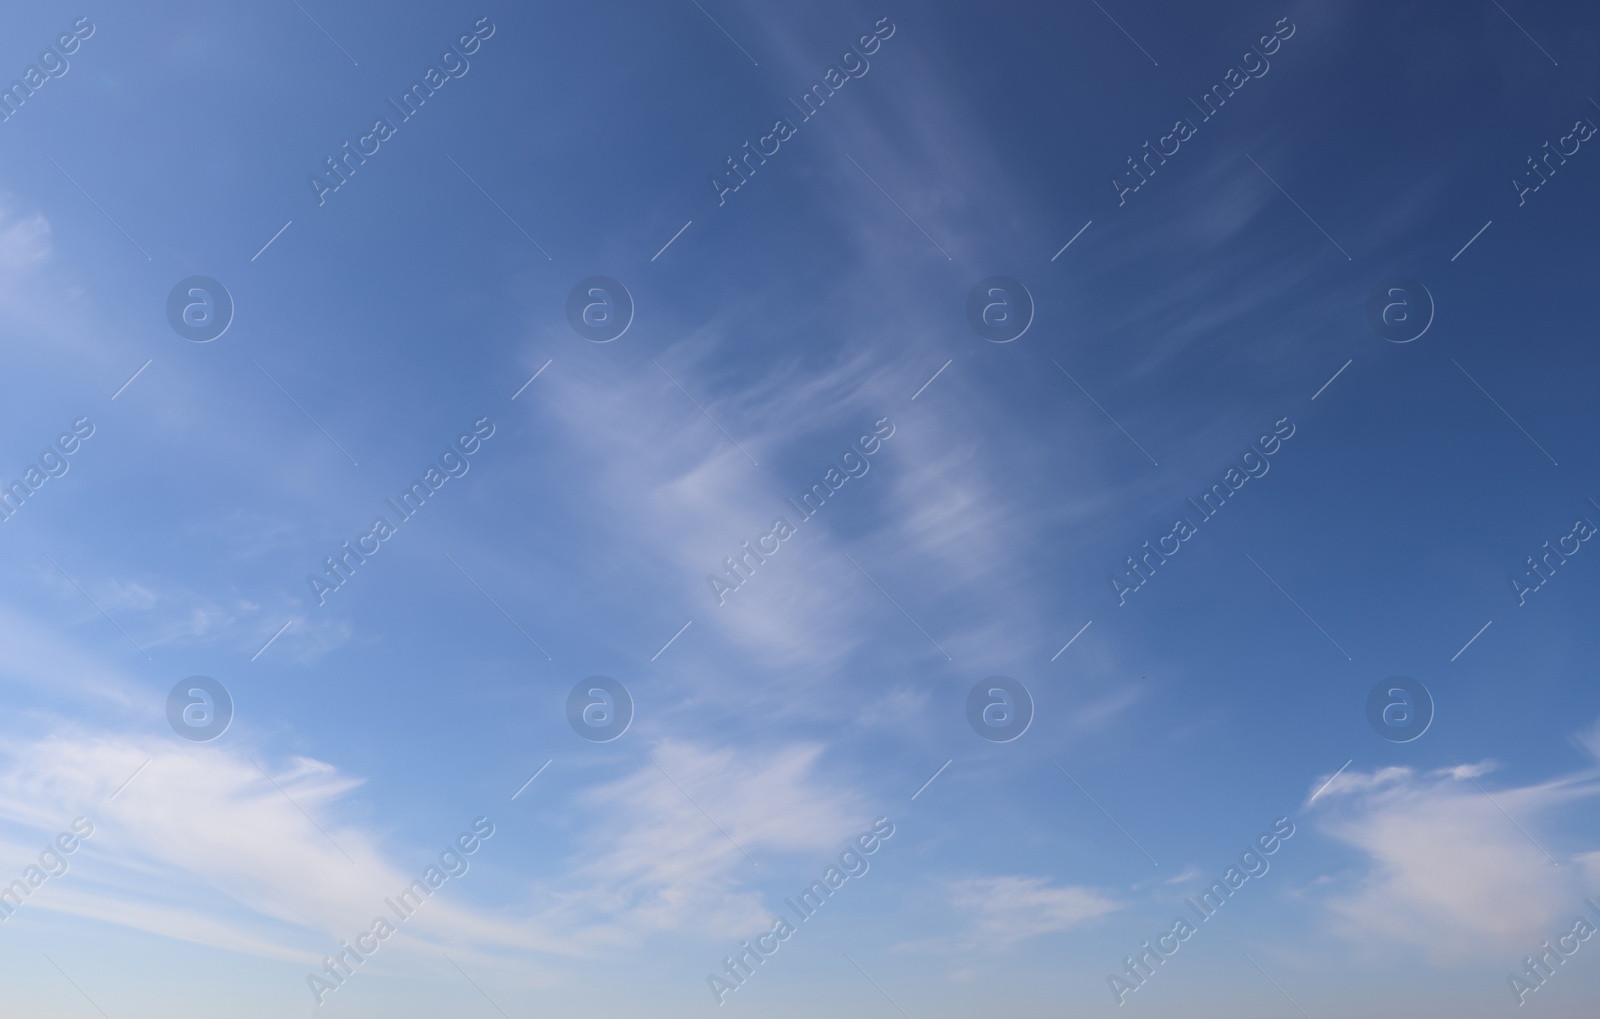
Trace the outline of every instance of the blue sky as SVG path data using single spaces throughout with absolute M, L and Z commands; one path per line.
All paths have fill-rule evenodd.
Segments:
M 1600 15 L 1578 4 L 1236 4 L 1223 11 L 1108 0 L 1050 5 L 622 5 L 168 5 L 143 11 L 35 5 L 16 13 L 0 49 L 1 84 L 86 17 L 67 61 L 0 124 L 0 481 L 16 482 L 75 421 L 94 430 L 1 526 L 0 886 L 21 879 L 77 817 L 94 829 L 0 926 L 0 975 L 17 1016 L 535 1015 L 966 1015 L 1499 1016 L 1515 1008 L 1524 957 L 1570 930 L 1600 892 L 1600 695 L 1593 681 L 1600 557 L 1580 538 L 1522 605 L 1510 582 L 1585 519 L 1600 526 L 1593 287 L 1600 159 L 1574 122 L 1600 123 Z M 481 817 L 494 833 L 323 1002 L 309 979 Z M 1022 281 L 1036 308 L 1028 332 L 1006 344 L 979 337 L 964 312 L 973 285 L 995 275 Z M 1369 690 L 1393 675 L 1421 681 L 1437 709 L 1420 739 L 1391 743 L 1365 717 Z M 1020 739 L 992 743 L 967 722 L 968 692 L 997 674 L 1024 684 L 1035 715 Z M 591 343 L 567 323 L 568 294 L 595 275 L 627 286 L 635 316 L 619 339 Z M 167 322 L 168 293 L 194 275 L 221 281 L 235 307 L 225 334 L 191 343 Z M 568 724 L 568 692 L 597 674 L 620 681 L 634 704 L 626 733 L 594 743 Z M 234 715 L 215 741 L 186 740 L 167 719 L 168 692 L 198 674 L 227 688 Z M 1395 276 L 1421 281 L 1435 308 L 1427 333 L 1392 343 L 1367 322 L 1368 296 Z M 1525 996 L 1528 1010 L 1572 1016 L 1600 989 L 1600 946 L 1587 946 Z M 1208 921 L 1187 906 L 1282 817 L 1294 832 Z M 808 921 L 787 906 L 881 818 L 894 830 Z M 811 520 L 788 506 L 875 425 L 887 438 Z M 486 439 L 409 521 L 387 507 L 476 424 Z M 1267 463 L 1203 523 L 1192 506 L 1261 436 L 1294 428 Z M 321 604 L 306 579 L 382 515 L 395 529 Z M 707 978 L 783 915 L 799 927 L 724 1000 Z M 781 517 L 795 529 L 720 605 L 707 579 Z M 1183 515 L 1195 530 L 1121 605 L 1110 581 Z M 1108 979 L 1185 914 L 1199 929 L 1132 992 Z M 321 204 L 310 178 L 383 116 L 393 131 Z M 408 121 L 388 105 L 455 44 L 472 51 Z M 710 182 L 782 117 L 792 131 L 735 193 Z M 1134 193 L 1112 184 L 1180 118 L 1191 133 Z M 856 72 L 807 120 L 789 101 L 858 58 Z M 1193 103 L 1232 69 L 1238 91 L 1207 120 Z

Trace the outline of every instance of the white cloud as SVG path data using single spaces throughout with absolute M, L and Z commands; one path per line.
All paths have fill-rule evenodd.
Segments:
M 13 272 L 48 260 L 51 254 L 51 228 L 47 219 L 39 212 L 19 213 L 10 201 L 0 198 L 0 267 Z
M 1600 762 L 1600 718 L 1596 722 L 1573 736 L 1573 742 L 1596 760 Z
M 1557 843 L 1540 822 L 1558 807 L 1600 793 L 1600 781 L 1590 772 L 1529 786 L 1494 788 L 1476 782 L 1491 766 L 1480 764 L 1422 773 L 1403 767 L 1346 772 L 1317 799 L 1322 831 L 1367 855 L 1368 867 L 1354 882 L 1330 881 L 1326 905 L 1335 917 L 1335 930 L 1355 941 L 1366 941 L 1376 936 L 1417 947 L 1438 963 L 1480 958 L 1487 952 L 1513 957 L 1538 941 L 1580 908 L 1584 892 L 1578 873 L 1588 856 L 1568 856 L 1581 866 L 1556 866 L 1545 850 L 1561 856 Z
M 388 912 L 385 902 L 418 877 L 431 858 L 398 860 L 372 829 L 347 820 L 361 782 L 324 762 L 302 757 L 275 764 L 233 747 L 68 731 L 16 748 L 0 770 L 0 852 L 19 869 L 76 816 L 88 817 L 96 829 L 70 861 L 70 875 L 48 881 L 22 906 L 104 921 L 257 956 L 310 963 Z M 653 748 L 653 764 L 582 794 L 592 819 L 565 871 L 542 880 L 505 911 L 484 912 L 450 895 L 454 877 L 401 928 L 396 944 L 445 946 L 487 959 L 538 952 L 560 957 L 590 953 L 667 931 L 733 939 L 769 927 L 772 911 L 752 884 L 760 875 L 744 852 L 770 868 L 786 854 L 830 855 L 870 822 L 854 794 L 829 787 L 816 776 L 821 745 L 795 745 L 752 755 L 664 741 Z M 480 852 L 500 849 L 491 838 Z
M 546 918 L 565 929 L 579 929 L 581 942 L 591 946 L 631 940 L 659 931 L 685 931 L 713 938 L 735 938 L 770 928 L 772 911 L 749 883 L 780 854 L 832 854 L 852 835 L 870 824 L 855 794 L 824 786 L 814 774 L 822 746 L 799 744 L 760 753 L 709 750 L 667 740 L 654 746 L 651 764 L 622 779 L 590 791 L 585 797 L 600 819 L 587 838 L 596 848 L 591 862 L 579 866 L 562 884 L 575 890 L 561 894 L 559 905 Z
M 1124 908 L 1126 904 L 1115 900 L 1091 887 L 1053 884 L 1047 877 L 1014 875 L 963 878 L 946 882 L 944 888 L 952 911 L 964 922 L 964 930 L 953 936 L 901 945 L 900 948 L 924 948 L 951 953 L 1003 950 L 1030 938 L 1067 931 Z
M 1180 885 L 1194 881 L 1201 876 L 1201 872 L 1195 864 L 1189 864 L 1179 873 L 1170 878 L 1165 879 L 1163 883 L 1171 885 Z
M 996 947 L 1005 947 L 1023 939 L 1067 930 L 1122 908 L 1121 904 L 1092 889 L 1079 886 L 1057 886 L 1040 877 L 1004 876 L 966 880 L 952 887 L 952 906 L 973 915 L 975 930 Z
M 696 609 L 697 625 L 714 627 L 724 639 L 771 666 L 822 666 L 838 660 L 860 642 L 863 630 L 842 609 L 867 596 L 849 584 L 849 564 L 833 551 L 825 519 L 801 524 L 785 502 L 810 476 L 793 478 L 793 493 L 768 467 L 756 468 L 656 368 L 620 377 L 611 365 L 571 361 L 558 376 L 552 373 L 539 405 L 573 441 L 570 454 L 586 466 L 570 499 L 586 519 L 605 526 L 606 532 L 636 535 L 634 546 L 619 554 L 617 569 L 633 576 L 665 577 L 665 584 Z M 694 375 L 694 364 L 712 346 L 702 330 L 658 357 L 737 440 L 764 460 L 803 428 L 815 427 L 820 407 L 839 415 L 842 391 L 857 383 L 861 365 L 844 362 L 803 381 L 778 371 L 751 387 L 763 396 L 758 404 L 747 389 L 724 401 L 717 381 Z M 722 569 L 722 560 L 769 528 L 780 514 L 799 529 L 746 584 L 718 606 L 705 577 Z M 876 415 L 863 408 L 847 428 L 866 429 Z M 848 484 L 853 488 L 878 483 L 876 470 Z M 812 397 L 813 390 L 832 387 L 831 401 Z M 838 434 L 835 455 L 857 432 Z M 783 421 L 781 428 L 765 429 L 762 421 Z M 846 488 L 838 498 L 849 499 L 861 494 Z M 640 562 L 640 546 L 654 562 Z M 812 468 L 819 475 L 826 464 L 820 460 Z
M 242 750 L 81 732 L 64 732 L 18 748 L 0 773 L 0 823 L 31 832 L 7 839 L 23 852 L 64 829 L 74 816 L 86 816 L 96 829 L 73 858 L 70 876 L 52 880 L 25 902 L 23 910 L 48 909 L 118 923 L 173 937 L 273 958 L 308 960 L 370 925 L 372 917 L 386 911 L 383 902 L 417 878 L 426 862 L 398 866 L 371 832 L 330 819 L 359 782 L 323 762 L 301 757 L 279 766 L 262 761 L 270 780 Z M 493 949 L 563 951 L 561 942 L 530 924 L 502 921 L 457 904 L 441 893 L 428 901 L 404 933 L 432 941 Z M 114 799 L 117 787 L 138 774 Z
M 142 611 L 154 608 L 162 599 L 156 592 L 136 581 L 121 581 L 114 579 L 109 579 L 98 586 L 96 602 L 108 612 L 123 609 Z

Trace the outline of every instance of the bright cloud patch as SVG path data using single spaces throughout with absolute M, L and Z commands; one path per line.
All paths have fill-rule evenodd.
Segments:
M 1330 836 L 1366 854 L 1368 865 L 1351 890 L 1327 900 L 1340 932 L 1358 941 L 1377 935 L 1417 947 L 1441 963 L 1482 957 L 1485 952 L 1514 956 L 1547 935 L 1553 924 L 1579 909 L 1584 894 L 1575 867 L 1557 866 L 1545 851 L 1568 863 L 1555 839 L 1541 831 L 1541 820 L 1558 806 L 1600 793 L 1600 785 L 1590 773 L 1535 785 L 1503 788 L 1484 781 L 1488 766 L 1465 766 L 1428 772 L 1396 767 L 1365 773 L 1351 770 L 1329 786 L 1314 805 L 1324 816 L 1319 827 Z

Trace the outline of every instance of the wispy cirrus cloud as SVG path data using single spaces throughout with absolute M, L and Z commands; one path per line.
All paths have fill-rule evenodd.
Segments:
M 163 740 L 70 729 L 15 748 L 0 769 L 0 853 L 23 860 L 74 816 L 87 816 L 97 829 L 72 860 L 71 878 L 55 879 L 26 901 L 23 915 L 46 909 L 266 958 L 307 962 L 387 912 L 384 900 L 407 886 L 429 861 L 409 859 L 386 845 L 385 832 L 358 817 L 361 780 L 315 758 L 263 761 L 234 746 L 185 747 Z M 561 871 L 531 883 L 504 909 L 489 912 L 441 893 L 428 901 L 415 922 L 402 925 L 401 945 L 451 948 L 485 960 L 538 953 L 557 958 L 591 954 L 667 932 L 726 939 L 769 927 L 771 910 L 754 884 L 761 875 L 746 854 L 773 867 L 789 854 L 825 853 L 859 827 L 866 813 L 856 795 L 829 786 L 817 772 L 822 745 L 781 746 L 758 756 L 664 741 L 652 750 L 652 764 L 579 794 L 587 822 L 576 837 L 579 848 Z M 487 842 L 484 857 L 505 851 L 504 843 Z
M 948 936 L 902 944 L 901 949 L 927 949 L 948 953 L 963 953 L 1004 951 L 1024 941 L 1041 936 L 1069 931 L 1089 924 L 1099 918 L 1128 907 L 1102 890 L 1086 886 L 1061 884 L 1048 877 L 1028 875 L 989 875 L 947 880 L 940 887 L 955 922 L 956 932 Z
M 758 751 L 715 749 L 665 739 L 652 748 L 651 763 L 624 777 L 588 790 L 582 797 L 596 822 L 583 839 L 593 847 L 562 883 L 577 890 L 556 893 L 557 905 L 543 915 L 547 922 L 573 932 L 591 948 L 672 930 L 723 940 L 770 928 L 773 909 L 754 885 L 793 855 L 828 853 L 861 827 L 867 817 L 863 800 L 851 790 L 834 788 L 818 771 L 823 745 L 799 743 Z

